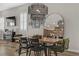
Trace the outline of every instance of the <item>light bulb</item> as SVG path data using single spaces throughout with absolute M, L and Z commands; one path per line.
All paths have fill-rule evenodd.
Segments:
M 40 10 L 39 9 L 35 10 L 40 13 Z

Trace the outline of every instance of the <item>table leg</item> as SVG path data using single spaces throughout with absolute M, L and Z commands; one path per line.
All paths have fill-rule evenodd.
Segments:
M 45 42 L 44 44 L 44 51 L 46 57 L 47 55 L 47 48 Z

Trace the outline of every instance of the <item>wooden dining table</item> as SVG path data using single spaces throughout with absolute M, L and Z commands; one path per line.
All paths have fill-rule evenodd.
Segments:
M 44 44 L 45 47 L 47 44 L 52 44 L 52 45 L 60 41 L 61 40 L 63 39 L 56 39 L 44 37 L 38 41 L 40 41 L 40 42 Z M 47 56 L 47 48 L 45 48 L 44 53 L 45 51 L 45 56 Z
M 39 42 L 46 43 L 53 44 L 58 42 L 62 40 L 63 39 L 56 39 L 44 37 L 38 41 L 41 41 Z

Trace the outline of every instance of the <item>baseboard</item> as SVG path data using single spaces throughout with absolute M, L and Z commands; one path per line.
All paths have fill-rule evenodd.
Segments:
M 66 52 L 77 54 L 79 55 L 79 50 L 69 50 Z

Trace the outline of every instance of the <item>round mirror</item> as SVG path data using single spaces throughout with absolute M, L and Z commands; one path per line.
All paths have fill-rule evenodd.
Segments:
M 51 14 L 49 14 L 46 18 L 46 20 L 44 26 L 46 28 L 52 29 L 52 30 L 56 27 L 63 27 L 64 23 L 63 17 L 59 14 L 55 13 Z

